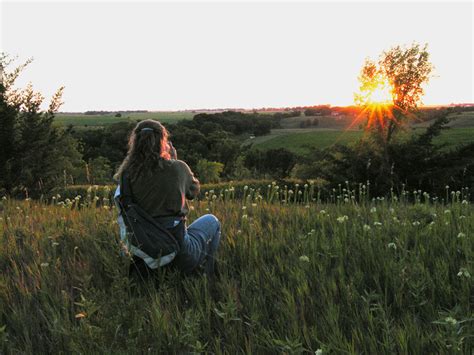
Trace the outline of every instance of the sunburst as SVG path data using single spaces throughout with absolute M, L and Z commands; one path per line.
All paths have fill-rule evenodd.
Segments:
M 356 95 L 356 102 L 363 108 L 359 115 L 354 119 L 349 128 L 351 128 L 362 121 L 367 116 L 367 129 L 377 125 L 383 128 L 389 121 L 398 122 L 393 114 L 393 110 L 395 106 L 393 102 L 393 88 L 386 78 L 379 76 L 375 76 L 369 81 L 364 82 L 361 88 L 361 92 Z

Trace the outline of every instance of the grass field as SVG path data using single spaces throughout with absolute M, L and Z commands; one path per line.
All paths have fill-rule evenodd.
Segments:
M 468 111 L 464 112 L 454 113 L 448 116 L 451 120 L 447 125 L 448 127 L 459 128 L 473 128 L 474 126 L 474 111 Z M 415 127 L 427 127 L 430 123 L 428 120 L 427 122 L 419 123 L 412 125 Z
M 259 137 L 254 139 L 254 148 L 265 149 L 270 149 L 285 148 L 297 154 L 305 154 L 309 152 L 311 148 L 326 148 L 336 143 L 345 144 L 353 142 L 362 137 L 363 132 L 359 131 L 348 131 L 321 129 L 284 129 L 282 130 L 273 130 L 271 134 L 267 136 Z
M 301 353 L 376 354 L 399 353 L 469 353 L 474 348 L 473 303 L 474 209 L 455 193 L 451 204 L 427 203 L 420 194 L 415 204 L 377 199 L 357 204 L 351 199 L 352 193 L 342 190 L 342 197 L 347 194 L 348 202 L 336 204 L 318 203 L 305 192 L 297 205 L 289 198 L 286 203 L 274 203 L 276 188 L 259 195 L 251 190 L 242 200 L 233 200 L 229 194 L 192 202 L 189 223 L 203 213 L 214 213 L 222 223 L 222 239 L 218 257 L 221 277 L 213 282 L 202 276 L 184 278 L 172 270 L 161 270 L 154 279 L 138 284 L 127 276 L 129 259 L 121 256 L 115 208 L 89 207 L 90 197 L 48 205 L 32 201 L 0 200 L 0 352 L 5 353 L 228 353 Z
M 62 114 L 60 113 L 56 115 L 55 120 L 56 124 L 63 126 L 72 125 L 78 127 L 98 127 L 108 125 L 119 122 L 129 121 L 136 122 L 137 120 L 152 119 L 156 119 L 162 122 L 172 123 L 184 119 L 191 119 L 196 113 L 188 112 L 146 112 L 144 113 L 123 113 L 121 117 L 115 117 L 115 114 L 95 115 L 73 114 Z
M 326 148 L 337 143 L 340 144 L 346 144 L 354 142 L 361 138 L 365 132 L 361 131 L 349 131 L 322 129 L 284 129 L 280 130 L 276 129 L 269 135 L 256 138 L 245 143 L 254 143 L 254 148 L 265 149 L 285 148 L 297 154 L 305 154 L 309 152 L 311 148 Z M 447 149 L 456 145 L 474 143 L 474 127 L 467 128 L 451 128 L 444 131 L 433 141 L 437 144 L 446 144 Z M 423 128 L 416 128 L 413 132 L 422 132 Z

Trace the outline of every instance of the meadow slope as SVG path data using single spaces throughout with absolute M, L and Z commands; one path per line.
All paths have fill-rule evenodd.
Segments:
M 313 353 L 319 349 L 331 353 L 467 353 L 473 349 L 473 298 L 474 210 L 461 196 L 454 194 L 452 203 L 446 205 L 436 202 L 425 203 L 420 195 L 415 204 L 377 199 L 357 204 L 352 201 L 328 204 L 310 200 L 298 204 L 268 202 L 272 198 L 254 192 L 239 200 L 211 193 L 204 200 L 192 202 L 189 223 L 203 213 L 214 213 L 222 222 L 222 242 L 219 254 L 220 279 L 212 281 L 203 276 L 183 277 L 171 269 L 164 269 L 153 278 L 142 283 L 128 277 L 129 258 L 120 255 L 116 209 L 108 205 L 95 207 L 85 198 L 51 204 L 29 201 L 1 200 L 0 210 L 0 351 L 4 353 L 46 353 L 55 352 L 108 353 L 180 352 L 245 353 Z

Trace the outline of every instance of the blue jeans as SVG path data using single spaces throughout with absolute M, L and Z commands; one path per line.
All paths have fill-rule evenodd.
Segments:
M 210 275 L 214 273 L 215 257 L 220 242 L 221 234 L 221 228 L 219 220 L 213 214 L 207 214 L 200 217 L 187 227 L 184 234 L 184 239 L 181 244 L 181 249 L 172 263 L 182 271 L 186 273 L 192 272 L 202 265 L 204 266 L 204 271 Z M 173 226 L 173 221 L 165 223 L 165 227 L 169 228 Z
M 175 265 L 184 272 L 189 272 L 194 270 L 201 265 L 205 264 L 205 271 L 211 274 L 214 272 L 215 255 L 220 241 L 221 233 L 220 221 L 213 214 L 207 214 L 200 217 L 192 223 L 189 227 L 185 227 L 184 238 L 180 241 L 181 250 L 171 263 Z M 121 212 L 121 204 L 119 203 L 120 193 L 120 185 L 118 185 L 114 195 L 114 199 L 119 212 L 118 221 L 120 229 L 120 238 L 127 248 L 132 251 L 132 255 L 134 255 L 134 260 L 142 264 L 145 269 L 156 269 L 161 265 L 160 260 L 151 258 L 142 251 L 138 250 L 133 251 L 133 246 L 128 242 L 126 229 Z M 166 217 L 164 218 L 158 218 L 158 220 L 162 219 L 162 224 L 167 228 L 173 228 L 181 221 L 174 218 Z M 135 255 L 137 253 L 142 255 Z

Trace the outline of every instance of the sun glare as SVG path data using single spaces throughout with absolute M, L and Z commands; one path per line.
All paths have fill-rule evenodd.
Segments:
M 392 95 L 390 88 L 390 84 L 387 81 L 383 80 L 375 83 L 372 89 L 369 93 L 368 102 L 366 102 L 370 105 L 389 105 L 393 102 Z
M 364 82 L 361 88 L 363 88 L 355 101 L 359 105 L 363 107 L 362 111 L 356 118 L 351 125 L 351 127 L 360 122 L 367 116 L 367 129 L 373 126 L 377 123 L 383 128 L 389 120 L 397 121 L 396 120 L 392 113 L 393 105 L 393 100 L 392 87 L 387 79 L 377 76 L 368 81 Z

